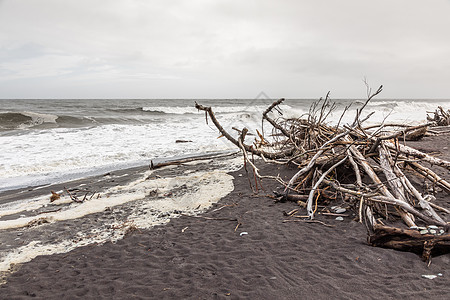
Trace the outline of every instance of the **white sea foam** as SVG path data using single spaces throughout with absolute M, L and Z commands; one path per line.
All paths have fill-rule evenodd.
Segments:
M 0 221 L 0 230 L 14 228 L 23 227 L 43 217 L 49 222 L 54 222 L 80 218 L 87 215 L 104 211 L 108 207 L 113 207 L 144 198 L 152 191 L 158 190 L 159 192 L 164 193 L 183 185 L 189 190 L 200 185 L 210 184 L 218 182 L 224 179 L 218 177 L 230 177 L 223 172 L 213 172 L 198 172 L 185 176 L 179 176 L 175 178 L 163 178 L 151 180 L 146 180 L 150 173 L 145 174 L 145 177 L 129 184 L 125 186 L 120 186 L 112 188 L 104 193 L 102 197 L 94 199 L 70 206 L 66 209 L 56 212 L 50 213 L 46 213 L 45 216 L 40 215 L 29 217 L 19 218 L 12 220 Z M 157 207 L 164 207 L 169 210 L 170 206 L 173 209 L 177 208 L 177 202 L 180 201 L 180 206 L 187 208 L 192 208 L 190 204 L 194 199 L 190 198 L 189 194 L 185 194 L 181 199 L 174 200 L 170 199 L 159 200 L 150 202 L 152 207 L 157 203 L 165 203 Z M 22 206 L 14 211 L 14 214 L 24 210 L 35 210 L 45 205 L 50 200 L 42 198 Z M 70 202 L 69 196 L 65 196 L 61 202 Z M 210 190 L 220 189 L 220 183 L 219 186 L 210 186 Z M 195 205 L 198 206 L 201 199 L 195 199 Z M 198 195 L 195 197 L 200 197 L 205 195 Z M 200 206 L 204 207 L 203 202 Z M 207 201 L 204 203 L 211 203 Z
M 16 187 L 20 187 L 51 183 L 92 174 L 98 174 L 112 170 L 121 168 L 148 164 L 154 157 L 165 157 L 205 151 L 216 151 L 232 149 L 232 145 L 224 139 L 217 140 L 217 131 L 201 122 L 186 124 L 181 123 L 130 125 L 105 125 L 82 130 L 61 128 L 31 132 L 17 136 L 0 136 L 0 143 L 2 147 L 0 154 L 0 191 Z M 176 143 L 176 139 L 190 139 L 192 143 Z

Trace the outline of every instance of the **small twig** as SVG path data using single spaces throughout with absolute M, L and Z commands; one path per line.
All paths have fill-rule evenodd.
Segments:
M 234 230 L 235 233 L 241 224 L 242 226 L 242 223 L 238 221 L 238 222 Z
M 80 203 L 84 201 L 78 199 L 76 196 L 71 194 L 68 189 L 64 187 L 64 189 L 68 194 L 72 201 Z

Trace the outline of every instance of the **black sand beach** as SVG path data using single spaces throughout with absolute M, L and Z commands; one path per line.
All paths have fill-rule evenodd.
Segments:
M 150 299 L 447 299 L 450 292 L 450 255 L 436 256 L 429 267 L 416 254 L 373 247 L 366 244 L 366 228 L 361 224 L 354 221 L 355 215 L 349 212 L 342 222 L 332 217 L 319 215 L 317 219 L 333 227 L 316 223 L 286 222 L 283 213 L 299 207 L 292 203 L 276 203 L 266 195 L 277 188 L 277 183 L 269 181 L 263 181 L 265 190 L 256 195 L 251 192 L 244 169 L 231 173 L 234 178 L 234 190 L 203 214 L 196 217 L 183 215 L 173 219 L 169 223 L 146 230 L 134 230 L 115 243 L 82 247 L 66 253 L 37 257 L 30 262 L 17 266 L 16 271 L 7 276 L 7 282 L 0 286 L 0 299 Z M 450 134 L 437 137 L 427 137 L 418 142 L 407 142 L 412 146 L 446 159 L 450 159 Z M 287 179 L 297 170 L 279 166 L 265 165 L 261 167 L 261 174 L 278 173 Z M 440 190 L 436 201 L 447 208 L 450 203 L 449 196 Z M 46 233 L 64 225 L 43 224 L 40 229 Z M 444 169 L 434 168 L 443 178 L 450 179 L 450 173 Z M 432 280 L 423 278 L 422 274 L 443 274 Z M 87 217 L 92 222 L 102 222 L 98 215 L 92 214 Z M 64 226 L 83 226 L 75 221 L 67 221 Z M 169 172 L 180 172 L 183 167 L 171 168 Z M 202 168 L 199 164 L 189 167 Z M 450 216 L 443 214 L 448 222 Z

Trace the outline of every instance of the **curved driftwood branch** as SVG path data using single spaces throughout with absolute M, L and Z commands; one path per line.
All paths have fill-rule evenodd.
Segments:
M 267 115 L 267 114 L 273 110 L 273 108 L 281 104 L 285 99 L 283 98 L 280 99 L 272 103 L 263 113 L 263 119 L 267 120 L 273 127 L 277 129 L 281 132 L 287 137 L 290 137 L 290 135 L 288 131 L 283 127 L 276 122 Z
M 218 121 L 215 116 L 213 112 L 211 107 L 206 107 L 199 104 L 195 102 L 195 107 L 199 110 L 205 111 L 221 134 L 227 138 L 227 139 L 238 147 L 240 147 L 239 142 L 224 129 Z M 262 151 L 254 148 L 254 147 L 249 145 L 243 144 L 244 149 L 247 151 L 259 156 L 262 155 L 270 159 L 278 159 L 286 157 L 292 154 L 294 150 L 293 148 L 288 149 L 283 151 L 271 153 Z
M 327 175 L 334 170 L 340 165 L 346 161 L 348 157 L 347 156 L 335 164 L 331 167 L 325 172 L 322 175 L 310 191 L 307 203 L 307 211 L 308 215 L 312 220 L 314 217 L 314 212 L 312 208 L 312 204 L 314 195 L 318 188 L 320 186 Z

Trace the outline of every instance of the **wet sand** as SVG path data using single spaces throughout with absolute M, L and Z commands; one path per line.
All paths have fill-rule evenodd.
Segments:
M 333 217 L 320 215 L 317 219 L 332 227 L 316 223 L 286 222 L 283 213 L 299 207 L 292 203 L 276 203 L 266 195 L 279 186 L 276 182 L 263 181 L 264 190 L 255 195 L 250 188 L 245 171 L 241 169 L 232 173 L 234 189 L 205 213 L 198 215 L 174 211 L 169 212 L 174 218 L 148 229 L 127 230 L 125 238 L 99 245 L 93 244 L 65 253 L 36 257 L 31 261 L 15 267 L 16 271 L 7 276 L 7 283 L 0 286 L 0 299 L 97 299 L 101 298 L 116 299 L 447 299 L 450 291 L 450 255 L 436 256 L 429 267 L 416 254 L 367 246 L 365 226 L 355 221 L 355 213 L 348 213 L 342 222 Z M 91 223 L 108 222 L 106 213 L 96 213 L 79 219 L 41 225 L 30 229 L 21 229 L 20 239 L 33 239 L 37 233 L 56 237 L 64 233 L 63 228 L 80 228 Z M 427 137 L 421 141 L 407 144 L 446 159 L 450 159 L 450 135 L 436 137 Z M 161 176 L 176 176 L 181 173 L 204 171 L 211 162 L 162 169 Z M 296 170 L 280 166 L 265 165 L 261 167 L 261 174 L 277 173 L 289 179 Z M 111 210 L 111 215 L 125 223 L 129 214 L 125 213 L 129 203 Z M 2 230 L 3 243 L 14 242 L 18 229 Z M 450 207 L 450 196 L 439 190 L 437 200 L 440 205 Z M 441 176 L 450 179 L 449 171 L 433 167 Z M 422 274 L 443 274 L 432 280 L 423 278 Z M 346 203 L 333 203 L 344 207 Z M 442 214 L 448 222 L 450 216 Z

